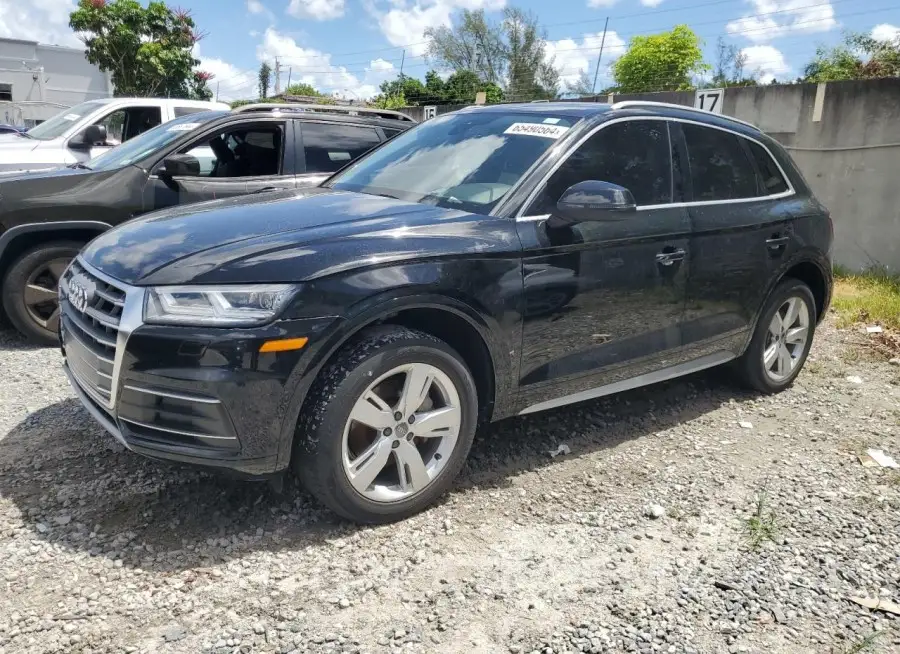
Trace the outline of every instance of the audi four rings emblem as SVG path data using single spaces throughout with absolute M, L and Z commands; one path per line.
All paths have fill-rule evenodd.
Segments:
M 88 291 L 78 278 L 72 278 L 68 284 L 68 301 L 73 307 L 80 312 L 84 312 L 87 307 L 89 299 L 89 295 Z

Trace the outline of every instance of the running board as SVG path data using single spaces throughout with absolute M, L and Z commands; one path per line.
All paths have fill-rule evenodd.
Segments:
M 628 379 L 538 403 L 530 406 L 520 411 L 519 415 L 534 413 L 633 389 L 669 380 L 723 364 L 736 358 L 733 353 L 723 351 L 710 354 L 694 360 Z

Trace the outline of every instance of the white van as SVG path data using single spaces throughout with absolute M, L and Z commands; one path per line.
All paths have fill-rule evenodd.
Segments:
M 155 126 L 181 116 L 208 110 L 229 110 L 229 105 L 222 103 L 174 99 L 140 98 L 109 98 L 89 101 L 64 110 L 48 120 L 22 134 L 0 134 L 0 171 L 45 169 L 86 162 L 93 157 Z

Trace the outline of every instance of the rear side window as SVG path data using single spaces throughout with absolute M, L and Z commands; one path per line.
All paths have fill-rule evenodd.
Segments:
M 770 154 L 761 146 L 755 142 L 747 140 L 746 142 L 756 163 L 757 168 L 761 177 L 760 182 L 761 187 L 760 190 L 764 195 L 772 195 L 784 192 L 790 189 L 778 167 Z
M 330 173 L 336 171 L 381 143 L 380 139 L 375 129 L 357 126 L 329 123 L 302 122 L 301 126 L 307 173 Z
M 740 137 L 726 131 L 684 123 L 682 127 L 687 146 L 694 201 L 717 201 L 750 198 L 759 196 L 755 170 L 740 141 Z
M 401 133 L 401 130 L 389 128 L 382 128 L 386 138 L 388 140 L 392 138 Z
M 207 110 L 201 107 L 174 106 L 174 113 L 175 117 L 180 117 L 192 114 L 202 112 Z

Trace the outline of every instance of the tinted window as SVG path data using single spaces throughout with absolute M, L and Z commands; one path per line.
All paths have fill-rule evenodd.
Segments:
M 389 128 L 382 128 L 383 133 L 384 132 L 386 139 L 390 139 L 399 134 L 401 130 Z
M 757 181 L 754 169 L 742 146 L 740 137 L 725 131 L 688 124 L 683 124 L 682 128 L 686 140 L 693 187 L 693 201 L 712 201 L 749 198 L 758 196 Z
M 760 145 L 752 141 L 747 140 L 746 142 L 749 146 L 761 178 L 761 192 L 766 195 L 771 195 L 780 193 L 790 190 L 778 167 L 770 154 Z
M 207 111 L 207 109 L 200 107 L 174 106 L 174 113 L 175 117 L 180 117 L 196 113 Z
M 196 157 L 200 163 L 200 176 L 220 178 L 253 177 L 276 175 L 280 173 L 282 156 L 283 134 L 281 126 L 269 124 L 249 127 L 245 126 L 227 129 L 185 147 L 182 152 Z
M 667 124 L 661 121 L 628 121 L 609 126 L 600 130 L 577 149 L 551 177 L 546 186 L 528 213 L 533 214 L 552 213 L 561 195 L 571 186 L 583 181 L 592 180 L 609 182 L 625 187 L 631 191 L 638 205 L 651 205 L 671 202 L 671 191 L 672 185 L 670 148 Z
M 380 140 L 375 129 L 338 124 L 303 122 L 301 127 L 303 138 L 307 172 L 335 172 L 380 143 Z

